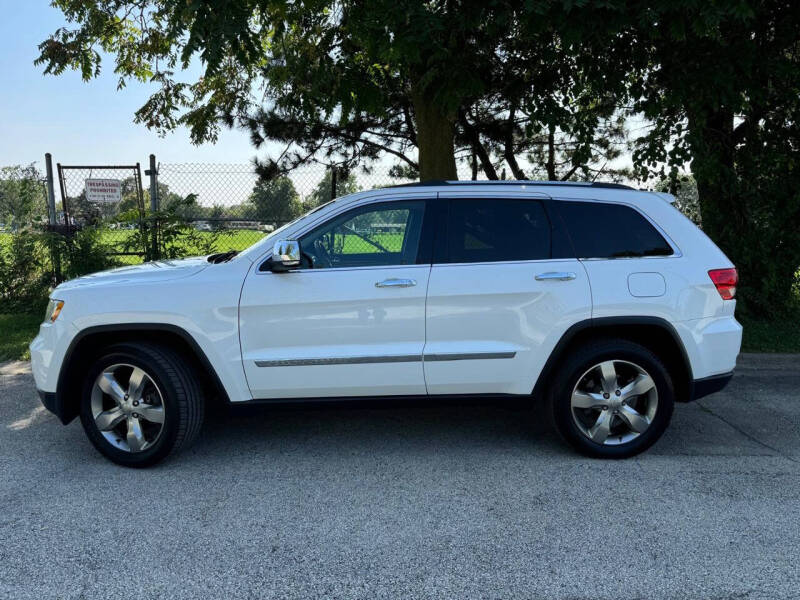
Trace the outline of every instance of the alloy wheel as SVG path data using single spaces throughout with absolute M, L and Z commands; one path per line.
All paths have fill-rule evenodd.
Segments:
M 644 433 L 653 422 L 658 406 L 658 394 L 654 380 L 647 371 L 635 363 L 619 360 L 606 360 L 591 367 L 578 379 L 571 396 L 571 411 L 574 422 L 582 434 L 597 444 L 608 445 L 620 445 L 631 441 Z
M 133 453 L 142 452 L 153 446 L 161 435 L 164 425 L 165 415 L 164 398 L 152 377 L 141 368 L 127 364 L 114 364 L 104 369 L 96 378 L 91 393 L 91 411 L 95 426 L 110 444 L 121 450 Z

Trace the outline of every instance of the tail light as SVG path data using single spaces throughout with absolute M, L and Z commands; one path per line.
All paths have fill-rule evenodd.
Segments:
M 738 280 L 737 270 L 734 268 L 727 268 L 725 269 L 718 269 L 710 270 L 708 273 L 718 292 L 723 300 L 731 300 L 735 297 Z

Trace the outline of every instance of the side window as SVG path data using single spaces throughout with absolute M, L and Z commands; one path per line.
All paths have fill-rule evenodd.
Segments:
M 551 255 L 551 233 L 549 220 L 539 200 L 488 198 L 484 199 L 453 199 L 450 204 L 448 224 L 448 263 L 488 262 L 549 259 Z
M 569 233 L 575 249 L 577 258 L 608 258 L 658 256 L 668 256 L 673 254 L 673 250 L 663 237 L 646 218 L 629 206 L 618 204 L 591 202 L 557 201 L 557 206 Z
M 425 205 L 425 200 L 415 201 L 402 201 L 371 204 L 354 209 L 327 222 L 302 237 L 300 241 L 303 258 L 302 268 L 335 268 L 415 264 L 420 242 Z

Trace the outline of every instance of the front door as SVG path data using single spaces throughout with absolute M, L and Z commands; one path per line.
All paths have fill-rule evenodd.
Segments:
M 367 203 L 338 214 L 299 238 L 303 262 L 300 269 L 282 274 L 259 270 L 257 263 L 244 283 L 240 304 L 240 335 L 244 369 L 253 398 L 328 397 L 425 394 L 422 355 L 425 337 L 425 300 L 430 268 L 429 232 L 423 232 L 426 199 L 420 197 Z
M 590 318 L 592 305 L 588 277 L 583 266 L 555 232 L 542 200 L 528 195 L 473 198 L 451 193 L 444 244 L 438 244 L 429 282 L 427 305 L 427 339 L 424 351 L 424 365 L 428 394 L 530 394 L 541 369 L 561 335 L 575 322 Z

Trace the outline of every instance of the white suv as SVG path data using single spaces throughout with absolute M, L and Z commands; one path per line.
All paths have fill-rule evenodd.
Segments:
M 327 398 L 441 396 L 520 396 L 547 403 L 559 433 L 580 452 L 597 457 L 629 457 L 649 447 L 664 433 L 676 401 L 688 401 L 721 389 L 732 376 L 743 332 L 734 315 L 737 274 L 729 259 L 693 224 L 671 205 L 669 196 L 613 184 L 513 182 L 436 182 L 356 193 L 317 208 L 244 251 L 116 269 L 66 282 L 54 289 L 47 317 L 31 347 L 33 373 L 44 404 L 66 424 L 79 415 L 90 441 L 109 459 L 128 466 L 150 466 L 195 438 L 202 424 L 205 400 L 216 397 L 232 404 Z

